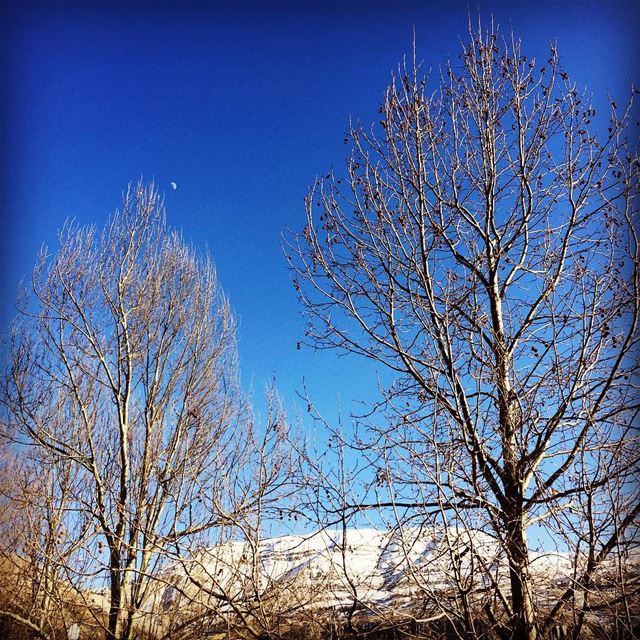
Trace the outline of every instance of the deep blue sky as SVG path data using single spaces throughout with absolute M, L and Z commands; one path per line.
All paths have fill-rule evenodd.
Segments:
M 30 272 L 40 244 L 55 245 L 55 232 L 68 216 L 100 226 L 118 205 L 123 186 L 141 176 L 154 180 L 165 193 L 168 218 L 190 241 L 212 252 L 221 282 L 240 318 L 240 349 L 243 381 L 259 392 L 273 374 L 290 409 L 305 376 L 314 398 L 331 415 L 339 393 L 343 403 L 369 395 L 376 383 L 374 374 L 351 360 L 295 349 L 304 327 L 282 254 L 281 233 L 285 227 L 299 229 L 304 225 L 303 195 L 316 174 L 344 165 L 347 152 L 343 140 L 350 116 L 368 123 L 377 119 L 377 109 L 392 70 L 411 49 L 414 24 L 419 58 L 435 68 L 459 53 L 459 40 L 467 31 L 467 7 L 477 3 L 459 2 L 298 2 L 233 3 L 145 2 L 90 4 L 6 2 L 2 22 L 2 154 L 0 239 L 1 275 L 0 327 L 4 333 L 12 316 L 17 282 Z M 577 81 L 594 92 L 602 105 L 607 93 L 623 101 L 638 61 L 639 14 L 634 2 L 600 2 L 481 2 L 481 14 L 486 21 L 492 14 L 504 34 L 513 28 L 529 55 L 545 57 L 550 41 L 555 38 L 566 68 Z

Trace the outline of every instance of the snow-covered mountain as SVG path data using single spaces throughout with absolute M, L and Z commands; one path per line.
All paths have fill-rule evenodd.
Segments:
M 325 628 L 329 624 L 339 625 L 348 620 L 369 623 L 408 621 L 426 623 L 446 617 L 450 611 L 459 611 L 461 589 L 467 594 L 466 604 L 479 609 L 495 604 L 497 587 L 502 588 L 502 598 L 509 595 L 507 562 L 495 539 L 481 530 L 459 531 L 452 527 L 436 529 L 423 527 L 383 530 L 368 528 L 340 530 L 325 529 L 308 535 L 289 535 L 258 540 L 230 541 L 197 550 L 175 559 L 158 575 L 151 590 L 146 595 L 135 621 L 137 628 L 166 637 L 181 637 L 178 630 L 201 624 L 210 637 L 225 637 L 226 629 L 264 629 L 293 624 Z M 531 564 L 537 605 L 552 606 L 580 574 L 585 557 L 574 567 L 575 556 L 556 552 L 531 553 Z M 616 574 L 620 568 L 613 557 L 599 569 L 593 583 L 605 601 L 613 592 Z M 106 590 L 92 591 L 88 599 L 95 608 L 108 609 L 108 594 Z M 627 569 L 635 576 L 640 575 L 640 554 L 639 550 L 627 562 Z
M 178 591 L 185 589 L 191 575 L 200 584 L 208 585 L 211 593 L 237 602 L 248 596 L 259 597 L 274 593 L 289 593 L 301 607 L 338 608 L 349 607 L 354 601 L 378 611 L 397 610 L 413 603 L 418 599 L 426 600 L 447 597 L 460 583 L 471 592 L 483 593 L 493 582 L 504 583 L 507 577 L 506 563 L 495 540 L 484 532 L 420 528 L 385 531 L 368 529 L 326 530 L 304 536 L 283 536 L 253 542 L 230 542 L 198 552 L 176 566 L 169 581 L 177 587 L 168 586 L 162 596 L 163 609 L 171 606 Z M 546 553 L 533 556 L 532 571 L 542 577 L 549 588 L 567 583 L 572 572 L 568 557 L 558 553 Z

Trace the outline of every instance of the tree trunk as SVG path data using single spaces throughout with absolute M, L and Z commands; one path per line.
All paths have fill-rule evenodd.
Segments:
M 509 562 L 510 584 L 511 590 L 513 615 L 511 623 L 511 636 L 513 640 L 536 640 L 538 636 L 532 599 L 532 587 L 529 566 L 528 548 L 524 526 L 524 520 L 520 503 L 508 514 L 505 526 L 507 538 L 506 547 Z
M 118 551 L 113 551 L 111 555 L 110 564 L 110 601 L 108 627 L 106 635 L 106 640 L 128 640 L 131 635 L 132 625 L 131 614 L 128 604 L 128 598 L 130 590 L 130 571 L 123 570 L 120 563 L 120 555 Z
M 110 554 L 110 602 L 108 628 L 106 636 L 106 640 L 119 640 L 119 622 L 122 597 L 122 593 L 120 581 L 120 560 L 119 555 L 116 550 L 112 550 Z

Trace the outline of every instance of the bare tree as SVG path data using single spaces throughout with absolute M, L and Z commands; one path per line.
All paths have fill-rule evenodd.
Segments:
M 495 32 L 477 32 L 463 48 L 459 65 L 448 64 L 437 77 L 422 77 L 415 60 L 394 76 L 383 101 L 379 126 L 350 128 L 351 153 L 345 178 L 333 173 L 315 182 L 306 200 L 307 224 L 288 249 L 295 285 L 309 319 L 307 335 L 312 346 L 357 354 L 390 370 L 391 381 L 352 445 L 366 461 L 367 482 L 351 512 L 383 508 L 401 524 L 437 523 L 469 532 L 477 528 L 491 533 L 509 569 L 506 583 L 482 563 L 482 552 L 470 549 L 480 581 L 459 575 L 456 607 L 446 609 L 468 636 L 478 637 L 467 608 L 482 598 L 494 629 L 503 637 L 533 640 L 548 633 L 564 614 L 571 613 L 575 638 L 598 606 L 615 606 L 598 576 L 608 562 L 625 557 L 638 526 L 638 296 L 640 251 L 634 226 L 638 212 L 638 157 L 629 133 L 631 102 L 621 110 L 612 102 L 608 124 L 563 70 L 553 45 L 548 60 L 540 62 L 523 55 L 518 40 L 502 41 Z M 561 550 L 573 558 L 574 574 L 553 602 L 546 602 L 531 584 L 532 529 L 548 544 L 561 536 Z M 636 589 L 626 577 L 624 592 Z
M 59 525 L 64 519 L 65 499 L 71 479 L 68 475 L 59 474 L 55 464 L 31 459 L 27 451 L 19 460 L 3 447 L 2 465 L 0 471 L 0 530 L 1 594 L 0 615 L 11 628 L 12 635 L 19 633 L 15 627 L 30 631 L 40 637 L 51 638 L 64 623 L 64 578 L 60 574 L 62 568 L 59 558 L 67 556 L 69 550 Z
M 154 592 L 153 580 L 167 562 L 167 550 L 205 536 L 249 505 L 237 501 L 233 486 L 242 470 L 244 442 L 252 438 L 252 424 L 238 384 L 234 319 L 227 300 L 218 288 L 214 267 L 208 258 L 201 258 L 175 233 L 166 228 L 162 205 L 155 187 L 140 185 L 125 192 L 122 211 L 116 213 L 101 233 L 90 227 L 64 226 L 56 254 L 42 253 L 33 274 L 30 291 L 19 304 L 20 315 L 11 339 L 11 366 L 3 393 L 7 433 L 14 442 L 42 452 L 68 480 L 64 495 L 63 529 L 84 542 L 71 558 L 62 563 L 66 576 L 109 639 L 128 639 L 150 624 L 149 600 Z M 107 617 L 91 602 L 105 600 Z
M 286 531 L 282 520 L 287 518 L 294 500 L 295 486 L 292 477 L 296 470 L 297 459 L 290 437 L 287 416 L 275 391 L 272 387 L 267 394 L 268 404 L 264 430 L 260 433 L 249 434 L 243 447 L 242 471 L 231 476 L 234 486 L 227 492 L 230 498 L 215 534 L 186 547 L 178 540 L 173 551 L 174 561 L 171 574 L 166 577 L 165 605 L 172 623 L 166 627 L 163 638 L 206 638 L 216 631 L 230 633 L 239 638 L 278 638 L 295 623 L 301 608 L 310 603 L 268 565 L 265 557 L 269 550 L 269 533 L 273 534 L 273 525 L 278 522 L 277 533 Z

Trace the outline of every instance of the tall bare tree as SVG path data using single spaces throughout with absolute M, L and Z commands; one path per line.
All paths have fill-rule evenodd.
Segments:
M 234 319 L 228 303 L 218 287 L 214 268 L 208 258 L 200 258 L 176 233 L 167 229 L 160 197 L 153 186 L 140 185 L 125 192 L 122 210 L 115 214 L 102 232 L 68 223 L 60 234 L 60 245 L 52 256 L 44 249 L 33 274 L 29 293 L 23 298 L 11 342 L 11 366 L 3 394 L 8 434 L 12 440 L 53 459 L 70 480 L 65 486 L 65 529 L 80 528 L 86 542 L 64 569 L 80 597 L 104 593 L 109 615 L 95 614 L 95 624 L 102 625 L 107 639 L 130 639 L 151 615 L 146 605 L 153 592 L 153 580 L 166 562 L 166 550 L 199 538 L 250 505 L 238 501 L 232 490 L 243 469 L 245 441 L 252 438 L 252 422 L 240 392 L 237 371 Z
M 357 354 L 391 371 L 381 402 L 384 417 L 374 412 L 358 437 L 351 442 L 367 462 L 368 484 L 350 510 L 385 509 L 400 523 L 438 523 L 469 532 L 477 528 L 492 533 L 509 569 L 506 585 L 477 551 L 474 573 L 458 581 L 457 610 L 447 609 L 469 636 L 477 637 L 468 607 L 491 587 L 486 612 L 502 637 L 531 640 L 544 635 L 570 610 L 575 638 L 592 612 L 617 600 L 596 576 L 613 559 L 623 558 L 637 530 L 640 507 L 638 492 L 638 332 L 640 253 L 634 224 L 638 215 L 638 158 L 630 131 L 631 102 L 621 110 L 612 102 L 610 120 L 603 119 L 562 68 L 554 45 L 544 62 L 527 58 L 517 40 L 478 31 L 463 48 L 459 64 L 447 64 L 439 76 L 422 77 L 415 60 L 394 76 L 381 106 L 381 122 L 370 129 L 353 126 L 348 137 L 353 147 L 345 177 L 332 173 L 315 182 L 306 200 L 307 225 L 288 247 L 295 285 L 309 319 L 307 335 L 311 345 Z M 547 544 L 561 536 L 563 550 L 574 558 L 573 576 L 551 605 L 534 592 L 531 575 L 532 549 L 527 535 L 533 525 Z

